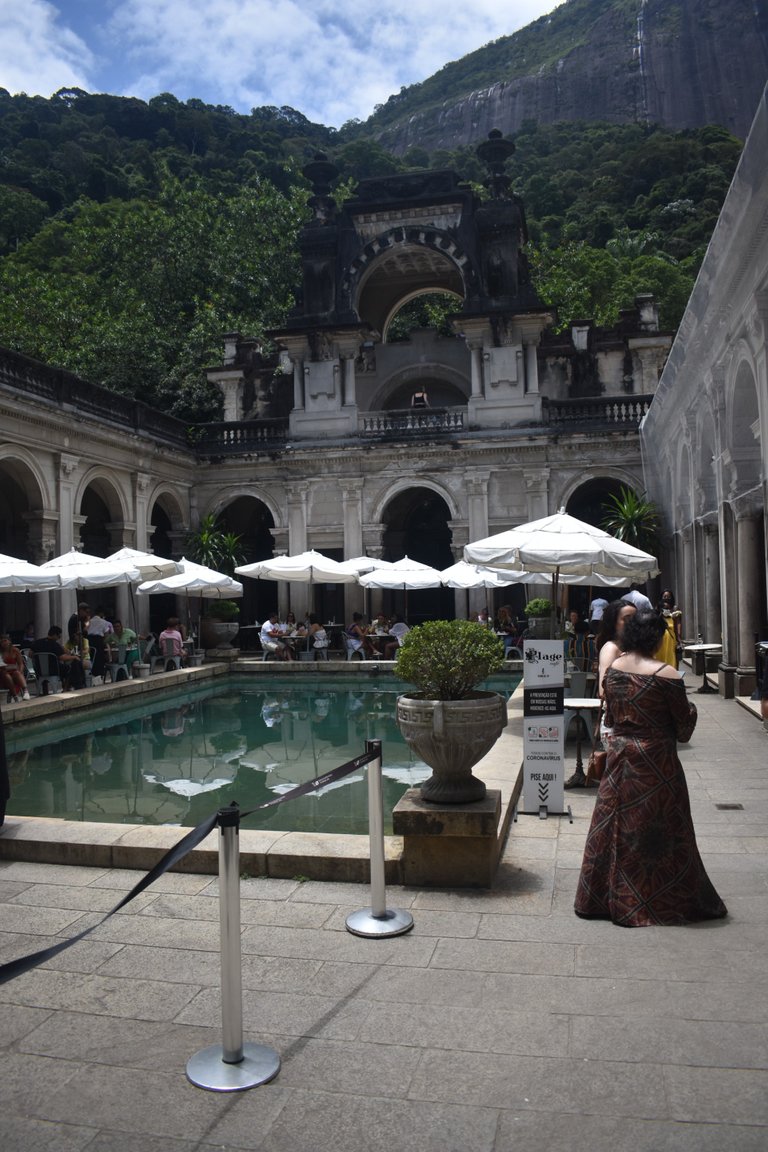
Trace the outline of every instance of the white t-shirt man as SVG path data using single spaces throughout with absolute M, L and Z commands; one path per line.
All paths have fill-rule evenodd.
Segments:
M 632 603 L 638 611 L 652 611 L 653 607 L 649 598 L 637 590 L 632 590 L 622 595 L 621 599 Z
M 589 608 L 589 622 L 600 621 L 602 618 L 604 610 L 608 605 L 608 601 L 602 597 L 597 597 L 591 601 Z

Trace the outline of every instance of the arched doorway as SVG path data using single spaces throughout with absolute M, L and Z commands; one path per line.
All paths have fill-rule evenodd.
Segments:
M 567 502 L 566 510 L 569 515 L 595 527 L 601 527 L 607 515 L 605 504 L 611 496 L 619 496 L 623 484 L 614 478 L 606 477 L 597 477 L 587 481 L 573 492 Z M 609 601 L 621 597 L 622 589 L 608 588 L 601 586 L 567 586 L 563 585 L 563 611 L 575 609 L 581 613 L 582 619 L 587 619 L 589 615 L 589 606 L 592 599 L 600 595 Z
M 0 553 L 36 563 L 48 557 L 33 555 L 30 541 L 29 522 L 34 500 L 38 509 L 41 503 L 35 479 L 27 465 L 17 458 L 3 457 L 0 461 Z M 0 595 L 0 631 L 8 631 L 15 643 L 20 640 L 26 622 L 35 618 L 33 593 L 8 592 Z
M 384 559 L 394 561 L 406 556 L 441 570 L 451 565 L 454 561 L 451 545 L 452 535 L 449 523 L 451 513 L 445 500 L 430 488 L 414 487 L 401 492 L 390 501 L 384 511 L 382 541 Z M 407 595 L 407 611 L 409 624 L 419 623 L 429 619 L 452 619 L 455 615 L 455 598 L 452 589 L 442 587 L 419 591 L 409 591 Z M 384 592 L 383 610 L 390 615 L 396 612 L 404 613 L 406 598 L 404 592 Z
M 218 523 L 224 531 L 230 532 L 240 537 L 240 546 L 244 565 L 273 557 L 275 540 L 272 532 L 275 526 L 272 513 L 265 503 L 256 497 L 240 496 L 221 510 L 218 516 Z M 256 580 L 245 577 L 243 581 L 243 597 L 241 603 L 241 621 L 251 623 L 255 621 L 262 622 L 278 607 L 278 587 L 276 581 Z

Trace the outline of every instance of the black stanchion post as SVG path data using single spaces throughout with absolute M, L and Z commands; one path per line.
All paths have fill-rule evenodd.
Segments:
M 219 891 L 221 960 L 222 1044 L 209 1046 L 195 1054 L 187 1063 L 187 1077 L 196 1086 L 213 1091 L 226 1092 L 244 1090 L 272 1080 L 280 1070 L 280 1057 L 276 1051 L 266 1046 L 251 1043 L 243 1044 L 242 1015 L 242 984 L 240 918 L 239 837 L 240 809 L 235 802 L 218 811 L 218 822 L 220 831 L 219 852 Z
M 381 740 L 366 741 L 366 752 L 378 752 L 377 758 L 371 761 L 368 766 L 369 831 L 370 849 L 371 907 L 354 912 L 346 919 L 346 927 L 352 933 L 360 936 L 381 938 L 405 933 L 413 927 L 413 918 L 409 912 L 397 909 L 386 909 L 385 865 L 381 760 Z

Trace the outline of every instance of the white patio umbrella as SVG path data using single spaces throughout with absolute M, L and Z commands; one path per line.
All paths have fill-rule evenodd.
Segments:
M 143 595 L 166 593 L 191 595 L 195 594 L 204 598 L 237 599 L 243 596 L 243 586 L 241 582 L 207 567 L 183 558 L 177 563 L 180 571 L 172 575 L 142 582 L 137 589 L 138 594 Z
M 558 513 L 467 545 L 464 550 L 464 559 L 471 563 L 491 568 L 524 573 L 595 577 L 600 576 L 623 579 L 627 582 L 643 582 L 658 574 L 659 570 L 655 557 L 617 539 L 601 529 L 570 516 L 562 508 Z
M 125 565 L 139 570 L 142 582 L 157 578 L 161 578 L 180 573 L 182 569 L 180 564 L 173 560 L 163 558 L 150 553 L 128 547 L 123 547 L 106 558 L 107 561 Z
M 617 539 L 601 529 L 570 516 L 562 509 L 555 514 L 467 545 L 464 550 L 465 560 L 494 570 L 517 574 L 522 583 L 543 582 L 549 575 L 552 583 L 552 606 L 553 620 L 556 609 L 559 583 L 612 584 L 641 583 L 659 574 L 656 557 Z
M 395 590 L 417 590 L 440 587 L 442 583 L 440 571 L 406 556 L 401 559 L 391 563 L 386 567 L 379 567 L 359 577 L 359 584 L 364 587 Z
M 391 562 L 378 558 L 364 556 L 360 556 L 344 560 L 340 562 L 340 567 L 346 571 L 352 573 L 356 576 L 359 576 L 379 568 L 387 568 L 391 567 Z
M 477 566 L 462 560 L 441 571 L 441 579 L 444 586 L 456 589 L 495 588 L 507 587 L 511 584 L 518 582 L 517 576 L 512 574 Z
M 357 578 L 355 572 L 344 569 L 341 563 L 313 550 L 291 556 L 279 556 L 249 564 L 236 567 L 235 573 L 249 577 L 309 584 L 314 583 L 355 583 Z
M 365 588 L 373 588 L 405 591 L 405 605 L 404 616 L 408 615 L 408 591 L 442 587 L 441 571 L 406 557 L 392 563 L 386 568 L 377 568 L 359 577 L 359 584 Z
M 68 552 L 46 562 L 41 566 L 41 570 L 49 574 L 58 575 L 64 588 L 80 588 L 87 589 L 108 587 L 124 584 L 137 584 L 142 578 L 141 571 L 136 565 L 122 561 L 115 561 L 83 553 L 73 548 Z
M 56 574 L 45 572 L 42 568 L 21 559 L 0 554 L 0 592 L 48 591 L 62 587 L 61 578 Z

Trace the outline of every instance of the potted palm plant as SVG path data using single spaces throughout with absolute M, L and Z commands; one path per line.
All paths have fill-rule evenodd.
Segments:
M 498 693 L 478 690 L 477 685 L 504 667 L 504 653 L 502 641 L 486 628 L 474 621 L 429 621 L 412 629 L 404 638 L 396 659 L 395 674 L 417 687 L 417 691 L 398 696 L 396 713 L 397 723 L 406 742 L 432 769 L 432 776 L 420 786 L 421 798 L 433 803 L 462 804 L 484 799 L 486 785 L 472 774 L 472 768 L 493 746 L 507 723 L 506 701 Z

